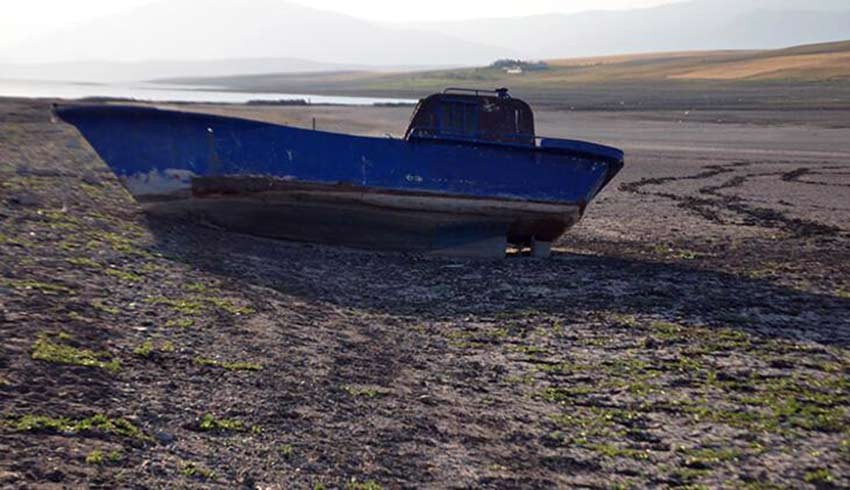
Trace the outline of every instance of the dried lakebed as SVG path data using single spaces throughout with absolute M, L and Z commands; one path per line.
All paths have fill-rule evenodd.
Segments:
M 463 262 L 400 254 L 381 254 L 252 238 L 191 224 L 148 220 L 74 129 L 51 120 L 46 103 L 6 100 L 0 106 L 0 487 L 110 487 L 332 488 L 639 488 L 643 487 L 834 488 L 850 486 L 850 168 L 847 130 L 728 125 L 699 122 L 684 128 L 673 121 L 664 142 L 650 130 L 664 118 L 654 114 L 641 132 L 622 130 L 634 141 L 628 167 L 581 224 L 561 241 L 551 261 L 514 257 L 495 262 Z M 810 132 L 836 140 L 834 146 L 800 147 L 793 139 Z M 586 114 L 584 128 L 605 127 L 616 116 Z M 749 143 L 777 130 L 776 145 L 753 148 Z M 738 138 L 720 152 L 710 137 Z M 356 110 L 340 108 L 340 117 L 361 117 Z

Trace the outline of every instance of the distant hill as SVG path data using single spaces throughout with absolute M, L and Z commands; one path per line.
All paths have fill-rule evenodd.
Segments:
M 447 87 L 468 87 L 481 88 L 510 87 L 513 93 L 535 104 L 582 109 L 664 109 L 816 108 L 850 107 L 850 40 L 773 50 L 731 50 L 652 53 L 548 60 L 547 69 L 511 74 L 503 67 L 489 67 L 390 73 L 355 71 L 328 73 L 284 74 L 169 80 L 173 83 L 216 85 L 236 90 L 416 98 L 440 91 Z
M 0 59 L 8 62 L 129 61 L 208 60 L 258 58 L 294 58 L 323 63 L 378 66 L 461 65 L 501 57 L 507 54 L 505 49 L 462 40 L 450 35 L 413 29 L 399 29 L 336 13 L 319 10 L 278 0 L 206 0 L 200 3 L 194 0 L 162 0 L 118 14 L 72 26 L 46 37 L 0 51 Z
M 522 57 L 544 59 L 644 52 L 738 49 L 742 48 L 769 49 L 785 46 L 850 39 L 850 2 L 841 0 L 690 0 L 649 8 L 618 11 L 592 11 L 573 14 L 555 14 L 503 19 L 482 19 L 454 22 L 434 22 L 409 24 L 414 28 L 456 36 L 470 42 L 501 46 L 518 51 Z
M 559 60 L 553 60 L 548 62 L 555 70 L 547 74 L 545 82 L 582 83 L 596 83 L 610 81 L 681 79 L 686 80 L 726 80 L 730 81 L 761 80 L 829 81 L 839 79 L 850 80 L 850 40 L 773 50 L 713 51 L 670 53 L 659 53 Z
M 827 81 L 841 79 L 850 80 L 850 41 L 799 47 L 762 53 L 740 60 L 730 60 L 696 68 L 692 71 L 671 75 L 671 78 L 690 79 L 741 80 L 798 80 Z
M 517 74 L 510 74 L 502 68 L 491 66 L 471 68 L 393 73 L 380 73 L 365 71 L 295 74 L 272 74 L 215 78 L 188 78 L 168 80 L 176 83 L 220 85 L 236 89 L 259 91 L 288 91 L 309 88 L 318 91 L 330 91 L 349 92 L 358 90 L 428 92 L 454 85 L 468 85 L 482 87 L 508 86 L 517 88 L 554 89 L 566 86 L 620 84 L 632 82 L 699 81 L 723 80 L 728 82 L 765 81 L 823 82 L 833 81 L 850 82 L 850 40 L 771 50 L 739 50 L 668 52 L 547 60 L 548 69 Z
M 205 0 L 201 9 L 195 0 L 164 0 L 66 29 L 46 37 L 1 50 L 0 78 L 27 78 L 26 73 L 40 73 L 39 78 L 97 81 L 97 77 L 116 79 L 190 77 L 360 69 L 397 66 L 482 66 L 500 58 L 557 59 L 644 52 L 712 51 L 745 48 L 772 49 L 784 46 L 850 39 L 850 3 L 844 0 L 691 0 L 650 8 L 615 11 L 593 11 L 567 15 L 556 14 L 514 18 L 404 24 L 382 24 L 289 3 L 284 0 Z M 756 76 L 773 71 L 765 64 L 739 72 Z M 719 77 L 715 72 L 696 72 L 682 76 Z M 812 67 L 813 59 L 799 60 L 799 67 Z

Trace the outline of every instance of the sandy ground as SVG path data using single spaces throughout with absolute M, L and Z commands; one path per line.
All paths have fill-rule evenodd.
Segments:
M 15 488 L 131 487 L 312 488 L 843 488 L 850 484 L 850 115 L 842 112 L 622 113 L 539 111 L 539 134 L 597 140 L 625 148 L 628 167 L 590 208 L 585 220 L 559 242 L 553 258 L 470 262 L 280 242 L 226 233 L 189 223 L 157 222 L 146 217 L 73 127 L 52 121 L 46 103 L 5 100 L 0 109 L 0 486 Z M 193 108 L 308 126 L 315 115 L 319 128 L 377 135 L 403 133 L 410 108 Z

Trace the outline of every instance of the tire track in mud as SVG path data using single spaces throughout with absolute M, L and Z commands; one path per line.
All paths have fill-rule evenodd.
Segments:
M 724 195 L 719 191 L 741 187 L 751 178 L 775 176 L 787 182 L 795 182 L 800 176 L 809 174 L 810 169 L 803 168 L 788 172 L 758 172 L 735 176 L 718 185 L 710 185 L 698 189 L 699 196 L 677 194 L 670 192 L 645 190 L 644 187 L 652 185 L 665 185 L 677 182 L 709 179 L 721 175 L 735 173 L 737 170 L 752 166 L 753 162 L 734 162 L 729 164 L 705 166 L 703 171 L 693 175 L 646 178 L 637 181 L 621 184 L 619 190 L 633 194 L 665 198 L 677 202 L 679 207 L 695 214 L 711 222 L 722 225 L 735 225 L 736 223 L 723 219 L 721 212 L 730 212 L 741 217 L 746 225 L 753 225 L 765 228 L 778 229 L 788 232 L 795 238 L 816 236 L 825 237 L 833 237 L 843 232 L 840 228 L 810 220 L 792 217 L 785 213 L 776 209 L 749 205 L 741 197 Z

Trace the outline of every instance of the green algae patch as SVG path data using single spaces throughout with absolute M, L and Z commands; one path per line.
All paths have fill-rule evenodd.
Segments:
M 733 462 L 738 460 L 742 455 L 739 450 L 731 448 L 706 448 L 705 447 L 688 449 L 684 448 L 680 448 L 676 451 L 684 457 L 684 466 L 697 469 L 708 469 L 714 466 L 727 462 Z
M 835 481 L 835 479 L 831 472 L 827 469 L 823 468 L 818 469 L 809 471 L 805 473 L 804 478 L 805 482 L 823 486 L 830 485 Z
M 0 233 L 0 245 L 8 245 L 31 249 L 36 247 L 36 244 L 32 241 L 24 238 L 18 237 L 12 237 L 6 234 Z
M 639 460 L 649 460 L 651 456 L 650 450 L 644 449 L 625 448 L 609 443 L 588 443 L 583 446 L 588 449 L 597 453 L 604 457 L 611 458 L 625 458 Z
M 115 373 L 120 371 L 121 365 L 117 358 L 110 358 L 111 354 L 104 352 L 97 352 L 86 349 L 81 349 L 59 342 L 55 342 L 53 336 L 45 333 L 39 335 L 33 347 L 31 358 L 37 360 L 59 364 L 75 365 L 100 368 Z M 63 338 L 57 335 L 56 339 L 62 342 Z
M 198 315 L 202 313 L 204 306 L 202 302 L 196 300 L 184 299 L 174 299 L 163 297 L 151 297 L 144 300 L 148 303 L 156 305 L 163 305 L 169 307 L 178 312 L 184 315 L 191 316 Z
M 231 300 L 225 298 L 211 297 L 210 296 L 201 298 L 205 301 L 211 304 L 217 308 L 234 315 L 248 315 L 254 313 L 254 309 L 244 306 L 240 306 L 236 304 Z
M 106 304 L 103 299 L 95 299 L 90 301 L 90 305 L 96 310 L 113 315 L 117 315 L 121 313 L 120 309 Z
M 204 415 L 198 423 L 197 429 L 206 432 L 246 432 L 250 431 L 256 434 L 261 433 L 262 429 L 258 426 L 252 426 L 241 420 L 224 418 L 218 418 L 209 413 Z
M 184 285 L 184 289 L 190 292 L 197 293 L 204 293 L 209 291 L 209 286 L 202 282 L 195 282 Z
M 46 296 L 56 296 L 70 294 L 74 291 L 65 286 L 58 284 L 29 280 L 11 280 L 5 281 L 5 285 L 15 290 L 23 293 L 36 292 Z
M 194 321 L 191 319 L 173 319 L 166 322 L 165 326 L 171 328 L 189 328 L 194 325 Z
M 107 268 L 105 273 L 110 276 L 115 277 L 122 281 L 131 283 L 140 282 L 143 280 L 143 277 L 136 274 L 117 269 L 111 268 Z
M 98 248 L 102 244 L 107 244 L 113 251 L 120 253 L 130 253 L 136 251 L 135 241 L 132 239 L 113 232 L 103 232 L 97 234 L 95 240 L 91 240 L 88 245 L 89 248 Z
M 386 393 L 378 389 L 373 387 L 363 386 L 357 386 L 347 385 L 342 387 L 343 391 L 344 391 L 349 395 L 353 397 L 374 398 L 385 395 Z
M 258 371 L 263 369 L 263 366 L 255 363 L 239 361 L 235 362 L 220 361 L 199 356 L 194 358 L 193 362 L 197 365 L 204 366 L 216 367 L 232 371 Z
M 101 465 L 105 462 L 105 457 L 101 449 L 92 451 L 86 456 L 85 461 L 87 464 L 94 465 Z
M 278 451 L 283 457 L 288 459 L 291 458 L 294 453 L 294 449 L 292 445 L 290 444 L 282 444 L 278 446 Z
M 160 340 L 155 343 L 154 340 L 149 338 L 144 341 L 133 350 L 133 354 L 144 359 L 150 359 L 161 353 L 170 353 L 175 352 L 177 348 L 173 342 L 169 340 Z
M 133 353 L 138 356 L 148 358 L 153 354 L 154 350 L 153 342 L 150 340 L 145 340 L 141 345 L 134 349 Z
M 353 481 L 346 486 L 346 490 L 383 490 L 384 487 L 377 482 L 373 480 L 369 480 L 365 482 L 361 482 Z
M 597 390 L 593 387 L 584 385 L 582 386 L 562 386 L 548 387 L 540 393 L 540 398 L 548 402 L 564 404 L 570 404 L 578 397 L 588 395 L 593 393 Z
M 91 269 L 102 269 L 103 265 L 96 261 L 88 258 L 82 257 L 73 257 L 65 260 L 70 264 L 79 267 Z
M 657 246 L 653 248 L 653 252 L 658 255 L 668 259 L 682 260 L 689 261 L 705 257 L 705 254 L 692 250 L 675 248 L 663 246 Z
M 251 314 L 255 312 L 254 308 L 239 305 L 231 299 L 209 296 L 191 295 L 183 298 L 177 299 L 162 297 L 151 297 L 146 299 L 146 302 L 157 305 L 163 305 L 171 308 L 178 313 L 187 316 L 194 316 L 199 315 L 209 308 L 213 307 L 225 312 L 236 316 L 247 315 Z
M 217 476 L 216 472 L 199 464 L 193 463 L 182 463 L 181 472 L 185 477 L 206 480 L 215 480 Z
M 8 425 L 16 432 L 42 432 L 68 434 L 106 434 L 146 441 L 151 439 L 143 431 L 124 418 L 111 418 L 103 414 L 97 414 L 91 417 L 76 420 L 66 417 L 55 417 L 27 414 L 10 421 Z

